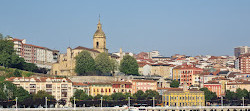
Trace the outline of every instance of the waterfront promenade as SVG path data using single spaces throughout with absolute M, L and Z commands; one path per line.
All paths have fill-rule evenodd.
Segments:
M 134 107 L 130 107 L 130 109 L 135 109 L 132 111 L 250 111 L 250 106 L 200 106 L 196 106 L 194 107 L 137 107 L 139 108 Z M 76 108 L 16 108 L 1 108 L 0 110 L 3 111 L 129 111 L 127 107 L 78 107 Z M 135 110 L 136 109 L 138 110 Z

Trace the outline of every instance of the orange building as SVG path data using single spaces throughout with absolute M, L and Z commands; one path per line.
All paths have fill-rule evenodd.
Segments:
M 179 73 L 180 81 L 180 85 L 181 85 L 185 84 L 183 83 L 186 82 L 188 86 L 194 85 L 195 83 L 200 81 L 199 78 L 199 76 L 197 76 L 203 72 L 203 69 L 195 67 L 194 65 L 188 65 L 184 64 L 184 65 L 179 66 L 174 69 L 178 69 Z
M 225 91 L 222 91 L 222 86 L 219 82 L 213 81 L 209 81 L 206 83 L 204 83 L 204 87 L 208 88 L 208 90 L 209 90 L 216 93 L 217 96 L 219 97 L 223 95 L 225 95 L 221 93 Z

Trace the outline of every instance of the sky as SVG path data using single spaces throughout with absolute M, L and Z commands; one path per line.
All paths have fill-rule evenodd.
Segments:
M 202 55 L 233 55 L 233 48 L 239 46 L 250 46 L 250 0 L 162 0 L 93 0 L 7 0 L 0 0 L 0 32 L 4 35 L 9 35 L 15 38 L 26 39 L 27 43 L 58 50 L 62 53 L 66 52 L 66 48 L 70 46 L 74 48 L 78 46 L 93 48 L 93 35 L 97 28 L 98 19 L 100 14 L 104 32 L 107 38 L 107 47 L 110 52 L 118 52 L 121 47 L 123 51 L 136 53 L 157 50 L 164 56 L 170 56 L 176 54 L 183 54 L 191 56 Z

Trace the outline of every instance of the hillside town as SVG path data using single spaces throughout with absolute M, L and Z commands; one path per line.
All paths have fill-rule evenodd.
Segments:
M 28 40 L 10 37 L 6 37 L 6 40 L 13 42 L 13 47 L 16 54 L 26 62 L 35 64 L 39 68 L 45 68 L 47 71 L 43 73 L 38 73 L 28 76 L 10 77 L 8 76 L 3 80 L 12 83 L 18 87 L 22 87 L 31 94 L 35 94 L 42 90 L 48 94 L 54 96 L 56 101 L 62 100 L 66 101 L 64 105 L 69 107 L 72 106 L 72 97 L 76 97 L 75 93 L 82 90 L 86 95 L 94 97 L 99 96 L 110 96 L 118 93 L 134 95 L 139 92 L 146 93 L 149 91 L 156 91 L 160 97 L 157 98 L 157 105 L 162 106 L 194 106 L 217 105 L 222 103 L 214 101 L 223 100 L 224 97 L 229 101 L 229 93 L 239 93 L 242 91 L 250 92 L 250 47 L 246 46 L 234 47 L 234 56 L 224 56 L 202 55 L 192 56 L 177 54 L 168 57 L 161 55 L 159 51 L 155 50 L 148 52 L 141 52 L 136 54 L 132 52 L 124 52 L 122 48 L 117 52 L 110 53 L 106 46 L 106 35 L 102 29 L 102 25 L 99 19 L 97 29 L 93 37 L 93 48 L 88 48 L 81 46 L 74 48 L 69 47 L 66 49 L 66 53 L 61 53 L 57 50 L 53 50 L 45 47 L 32 44 L 27 44 Z M 98 56 L 102 54 L 107 55 L 108 59 L 113 60 L 115 64 L 112 70 L 104 71 L 100 69 L 98 73 L 80 73 L 76 70 L 78 67 L 78 59 L 82 52 L 86 52 L 97 62 Z M 136 61 L 134 66 L 132 63 L 125 67 L 130 67 L 135 68 L 135 72 L 126 72 L 124 67 L 120 67 L 125 63 L 125 59 L 130 57 Z M 245 104 L 249 104 L 249 96 L 240 95 L 246 100 Z M 1 63 L 2 67 L 6 67 L 6 64 Z M 214 94 L 216 97 L 207 97 Z M 233 104 L 233 103 L 228 102 L 227 105 Z

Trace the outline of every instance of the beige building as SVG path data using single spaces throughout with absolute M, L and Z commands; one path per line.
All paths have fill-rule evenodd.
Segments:
M 152 64 L 151 67 L 151 75 L 158 75 L 163 77 L 164 78 L 170 78 L 171 76 L 171 71 L 172 67 L 168 64 L 162 64 L 158 63 L 160 64 Z
M 230 90 L 231 91 L 236 92 L 236 91 L 239 87 L 241 89 L 245 89 L 249 91 L 250 91 L 250 81 L 245 81 L 241 80 L 239 81 L 231 81 L 226 84 L 226 90 Z
M 102 24 L 101 26 L 100 19 L 97 26 L 97 30 L 95 33 L 93 37 L 93 49 L 88 48 L 79 46 L 73 49 L 69 48 L 67 48 L 67 53 L 65 54 L 61 54 L 59 55 L 59 59 L 57 63 L 53 64 L 51 71 L 51 75 L 68 76 L 73 76 L 77 75 L 74 70 L 75 68 L 75 62 L 76 64 L 75 58 L 80 52 L 85 50 L 86 51 L 90 52 L 91 55 L 94 59 L 99 53 L 104 52 L 108 53 L 108 49 L 106 49 L 106 37 L 102 29 Z
M 43 90 L 50 94 L 54 96 L 56 100 L 58 100 L 63 99 L 67 101 L 66 106 L 71 106 L 70 99 L 73 95 L 72 85 L 72 81 L 66 78 L 44 77 L 9 77 L 11 78 L 7 78 L 6 81 L 10 81 L 11 82 L 17 86 L 21 86 L 22 87 L 26 90 L 31 94 L 36 93 L 40 90 Z
M 80 90 L 84 90 L 82 91 L 89 95 L 89 88 L 88 84 L 86 84 L 79 82 L 74 82 L 72 83 L 73 91 L 74 94 L 77 89 Z

